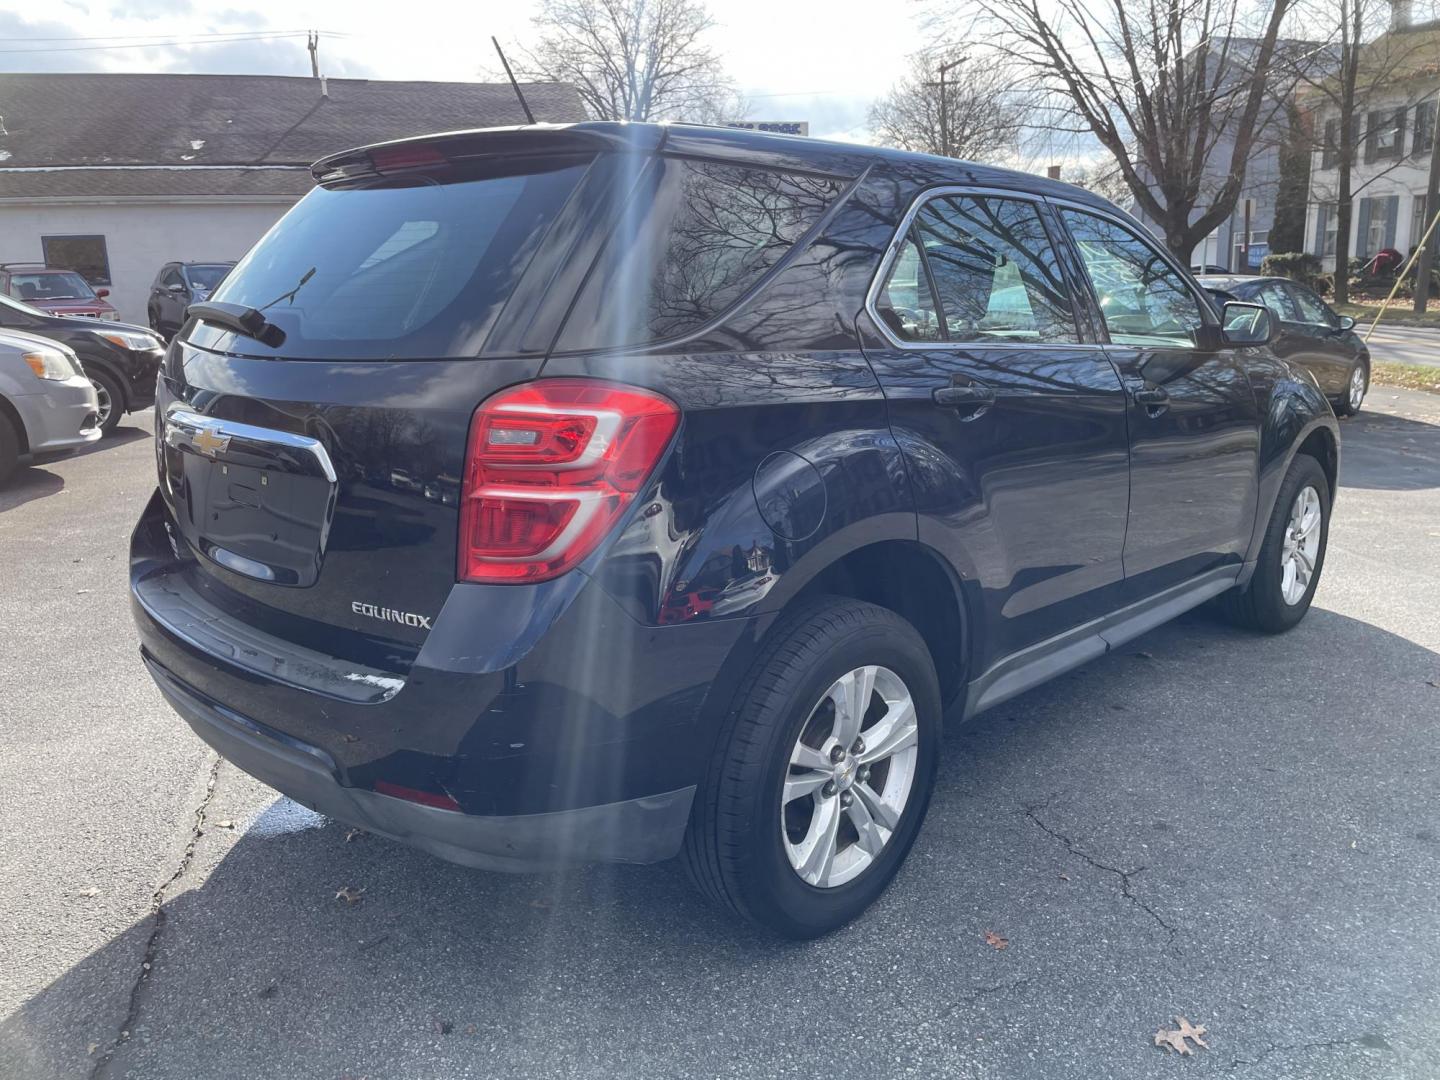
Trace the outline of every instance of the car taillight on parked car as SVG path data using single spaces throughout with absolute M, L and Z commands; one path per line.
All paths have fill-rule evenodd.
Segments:
M 678 425 L 680 412 L 673 402 L 651 391 L 597 380 L 552 378 L 512 387 L 488 399 L 475 411 L 469 434 L 461 508 L 458 578 L 474 582 L 533 582 L 558 577 L 588 555 L 609 532 L 660 459 Z

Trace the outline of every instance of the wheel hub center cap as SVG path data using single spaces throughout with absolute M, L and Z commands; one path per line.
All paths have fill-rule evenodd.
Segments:
M 833 776 L 834 782 L 838 790 L 842 791 L 847 790 L 853 786 L 858 768 L 858 762 L 852 757 L 848 755 L 835 766 Z

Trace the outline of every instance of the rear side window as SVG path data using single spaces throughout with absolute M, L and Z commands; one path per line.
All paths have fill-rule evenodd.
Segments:
M 765 278 L 819 220 L 844 188 L 839 180 L 714 162 L 664 157 L 657 159 L 612 234 L 571 315 L 560 348 L 565 351 L 597 347 L 657 343 L 691 334 L 730 309 Z
M 1036 207 L 1028 201 L 993 197 L 956 196 L 931 199 L 920 210 L 879 295 L 876 312 L 899 339 L 919 342 L 940 340 L 955 343 L 1075 343 L 1078 339 L 1072 303 L 1054 252 Z M 906 285 L 917 263 L 922 274 L 928 269 L 929 285 L 922 278 L 915 289 Z M 933 294 L 939 318 L 927 315 L 928 294 Z
M 237 352 L 308 358 L 365 359 L 421 359 L 476 355 L 502 306 L 588 165 L 588 160 L 550 158 L 453 165 L 436 174 L 313 190 L 225 277 L 213 299 L 258 308 L 287 335 L 278 349 L 238 336 L 224 346 Z M 191 338 L 201 345 L 228 335 L 211 326 L 191 330 Z

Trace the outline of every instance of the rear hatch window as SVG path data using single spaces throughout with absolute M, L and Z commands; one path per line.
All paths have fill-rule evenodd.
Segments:
M 463 162 L 405 177 L 376 178 L 317 188 L 304 197 L 226 277 L 212 299 L 260 309 L 286 336 L 276 348 L 202 323 L 187 334 L 193 344 L 238 354 L 303 359 L 436 359 L 476 355 L 510 293 L 588 166 L 590 159 L 573 157 L 511 158 L 500 161 Z

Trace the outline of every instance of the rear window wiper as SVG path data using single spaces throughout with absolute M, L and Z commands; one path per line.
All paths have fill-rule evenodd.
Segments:
M 269 321 L 261 311 L 252 307 L 234 303 L 205 301 L 188 305 L 187 315 L 249 337 L 273 348 L 277 348 L 284 343 L 286 336 L 282 329 Z

